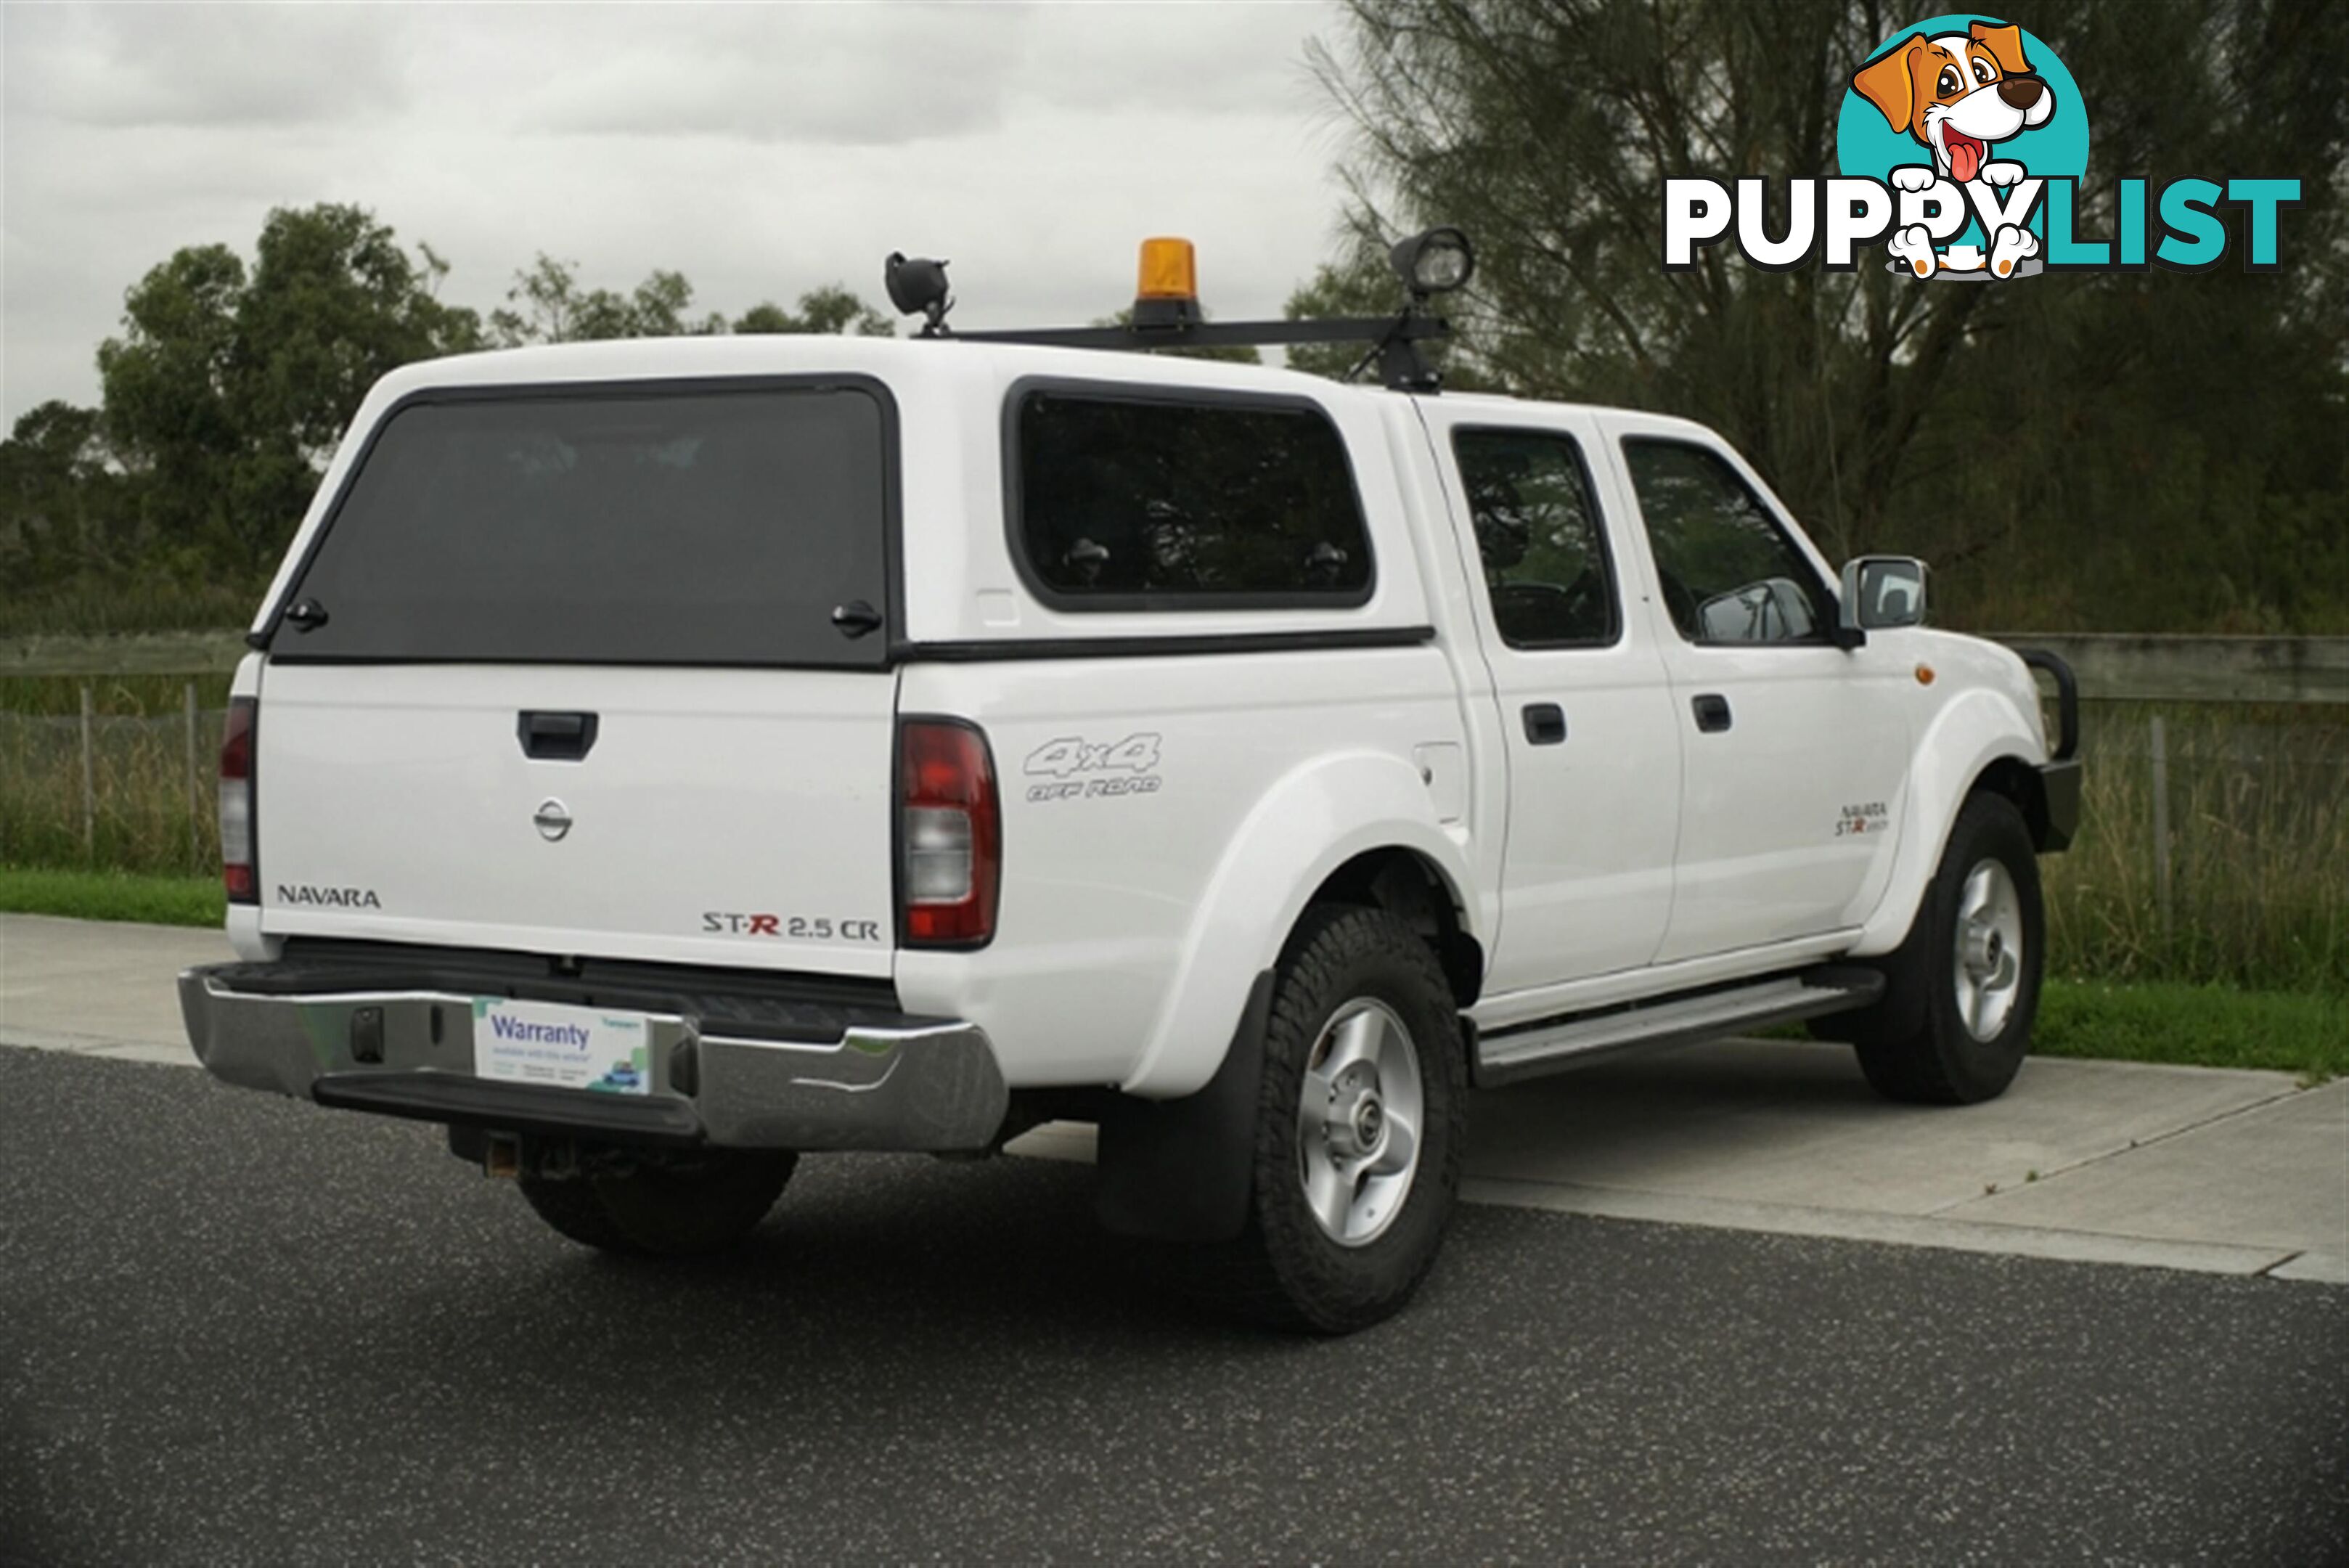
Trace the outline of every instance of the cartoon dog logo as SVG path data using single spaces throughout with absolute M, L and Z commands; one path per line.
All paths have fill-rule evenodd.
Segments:
M 1974 21 L 1965 33 L 1930 36 L 1917 32 L 1857 70 L 1851 88 L 1877 109 L 1894 130 L 1905 132 L 1932 154 L 1930 164 L 1893 167 L 1890 182 L 1902 191 L 1923 192 L 1945 178 L 1961 185 L 1978 180 L 1994 187 L 2011 186 L 2026 176 L 2021 162 L 1992 159 L 1993 145 L 2046 122 L 2056 109 L 2054 93 L 2026 59 L 2019 26 Z M 1937 255 L 1924 225 L 1913 224 L 1894 234 L 1887 249 L 1923 279 L 1940 267 L 1954 272 L 1977 272 L 1984 265 L 1980 249 L 1963 245 Z M 2003 278 L 2040 249 L 2037 235 L 2017 223 L 2002 225 L 1992 239 L 1987 264 L 1992 273 Z

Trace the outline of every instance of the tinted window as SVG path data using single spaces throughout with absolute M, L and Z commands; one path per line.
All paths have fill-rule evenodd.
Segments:
M 1834 623 L 1837 607 L 1809 563 L 1734 470 L 1710 450 L 1680 441 L 1629 439 L 1622 444 L 1669 611 L 1682 636 L 1695 643 L 1816 642 Z
M 367 454 L 295 594 L 319 602 L 328 619 L 313 631 L 281 630 L 273 649 L 280 655 L 443 659 L 878 665 L 885 659 L 885 629 L 849 641 L 829 621 L 833 608 L 851 599 L 885 607 L 885 421 L 878 397 L 858 389 L 813 389 L 422 402 L 394 414 Z
M 1032 390 L 1021 398 L 1017 415 L 1017 545 L 1046 596 L 1088 608 L 1204 608 L 1220 605 L 1356 604 L 1369 597 L 1372 562 L 1343 440 L 1322 412 L 1302 403 L 1190 403 Z
M 1601 526 L 1578 445 L 1572 438 L 1551 432 L 1461 429 L 1453 437 L 1454 454 L 1467 499 L 1496 628 L 1508 646 L 1523 648 L 1609 644 L 1619 634 L 1617 601 Z

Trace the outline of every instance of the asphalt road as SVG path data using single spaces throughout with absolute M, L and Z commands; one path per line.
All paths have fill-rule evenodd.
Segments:
M 2203 1561 L 2306 1564 L 2349 1562 L 2349 1289 L 1478 1209 L 1463 1210 L 1432 1284 L 1402 1319 L 1343 1343 L 1272 1337 L 1200 1316 L 1142 1260 L 1091 1231 L 1085 1168 L 1031 1160 L 956 1166 L 916 1157 L 809 1159 L 766 1230 L 731 1258 L 691 1266 L 616 1264 L 545 1232 L 514 1194 L 450 1160 L 433 1131 L 246 1095 L 182 1070 L 0 1049 L 0 1560 L 47 1563 L 336 1560 L 966 1560 Z

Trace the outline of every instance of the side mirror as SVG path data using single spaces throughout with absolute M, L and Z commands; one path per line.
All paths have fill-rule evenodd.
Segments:
M 1925 564 L 1917 558 L 1888 556 L 1865 556 L 1846 563 L 1841 575 L 1840 628 L 1846 633 L 1921 625 L 1928 609 L 1927 586 L 1929 572 Z

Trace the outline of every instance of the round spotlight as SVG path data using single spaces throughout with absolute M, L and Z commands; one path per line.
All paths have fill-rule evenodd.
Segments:
M 1455 290 L 1464 286 L 1474 273 L 1473 251 L 1464 232 L 1455 227 L 1440 226 L 1403 240 L 1392 247 L 1390 257 L 1392 265 L 1414 296 L 1423 296 Z
M 931 313 L 941 316 L 947 298 L 947 262 L 926 258 L 908 258 L 901 253 L 891 253 L 885 265 L 885 287 L 893 305 L 904 315 Z

